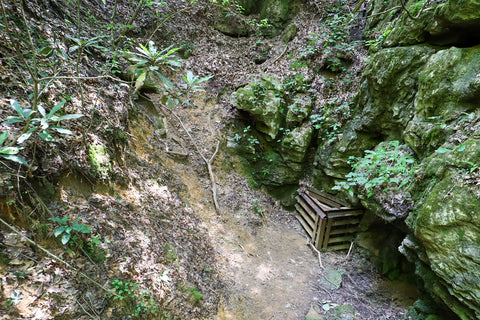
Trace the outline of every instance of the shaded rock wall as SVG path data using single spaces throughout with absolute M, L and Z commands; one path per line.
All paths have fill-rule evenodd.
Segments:
M 355 100 L 356 113 L 344 132 L 342 141 L 336 143 L 328 154 L 318 151 L 323 160 L 317 166 L 318 175 L 322 177 L 338 178 L 338 172 L 349 172 L 347 161 L 350 155 L 358 156 L 366 149 L 372 149 L 382 141 L 399 140 L 413 151 L 420 164 L 412 183 L 399 196 L 411 195 L 414 208 L 397 217 L 397 224 L 403 221 L 402 216 L 408 215 L 405 231 L 409 234 L 400 249 L 416 266 L 416 273 L 424 280 L 425 288 L 437 303 L 445 305 L 461 319 L 480 319 L 480 291 L 478 273 L 480 269 L 480 220 L 478 214 L 480 203 L 479 173 L 478 169 L 480 148 L 478 129 L 480 102 L 480 40 L 475 32 L 480 30 L 480 1 L 472 1 L 407 2 L 408 14 L 400 6 L 400 1 L 370 1 L 367 13 L 368 18 L 364 35 L 372 39 L 390 30 L 382 45 L 387 48 L 379 51 L 371 57 L 363 76 L 362 84 Z M 369 208 L 380 208 L 373 213 L 390 222 L 394 217 L 388 214 L 388 210 L 382 210 L 383 203 L 375 203 L 375 198 L 360 197 L 364 205 Z
M 245 127 L 236 134 L 230 141 L 229 145 L 245 162 L 245 168 L 254 180 L 254 183 L 264 187 L 273 195 L 283 200 L 285 205 L 293 205 L 293 195 L 296 189 L 305 164 L 305 158 L 313 137 L 314 131 L 308 116 L 312 107 L 301 103 L 297 106 L 286 111 L 288 100 L 285 96 L 285 86 L 283 82 L 271 76 L 264 76 L 238 89 L 231 97 L 232 104 L 238 109 L 244 111 L 252 125 Z M 304 92 L 298 92 L 295 96 L 300 94 L 303 102 L 308 95 Z

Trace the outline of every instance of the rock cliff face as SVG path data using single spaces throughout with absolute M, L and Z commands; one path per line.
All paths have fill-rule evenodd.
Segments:
M 372 45 L 360 85 L 351 105 L 351 120 L 344 124 L 340 134 L 329 140 L 322 136 L 326 122 L 319 112 L 319 96 L 313 98 L 301 90 L 294 93 L 300 103 L 295 104 L 285 98 L 285 92 L 291 91 L 282 82 L 271 77 L 264 77 L 241 88 L 233 95 L 232 104 L 249 115 L 253 127 L 247 126 L 230 145 L 241 151 L 256 181 L 273 191 L 284 193 L 287 186 L 293 191 L 306 168 L 312 167 L 312 182 L 317 188 L 330 191 L 333 185 L 353 201 L 359 201 L 369 210 L 370 224 L 389 231 L 377 236 L 378 246 L 396 247 L 414 266 L 416 274 L 422 279 L 425 292 L 439 305 L 452 312 L 461 319 L 480 319 L 480 311 L 480 196 L 480 0 L 412 1 L 393 1 L 373 0 L 368 2 L 363 38 Z M 366 185 L 365 174 L 369 169 L 382 174 L 369 188 L 357 188 L 354 193 L 344 191 L 355 183 Z M 439 314 L 419 301 L 411 311 L 411 319 L 425 319 L 425 314 Z M 409 181 L 400 181 L 391 174 L 400 165 L 411 171 Z M 367 159 L 366 152 L 371 155 L 355 175 L 351 175 L 352 157 Z M 370 229 L 359 237 L 359 243 L 375 243 L 375 232 Z M 391 258 L 387 269 L 392 270 L 397 267 Z M 346 46 L 338 43 L 334 47 L 344 50 Z M 388 236 L 393 229 L 400 230 L 398 234 Z M 323 42 L 323 47 L 328 49 L 330 39 Z M 330 27 L 335 31 L 336 24 L 330 20 Z M 316 149 L 315 158 L 307 153 Z M 381 227 L 381 223 L 390 223 L 389 228 Z M 323 76 L 321 69 L 314 77 Z M 313 45 L 310 50 L 314 56 L 316 52 Z M 307 57 L 306 65 L 311 66 Z
M 391 30 L 383 41 L 383 49 L 374 54 L 364 72 L 362 83 L 355 100 L 356 113 L 344 133 L 342 141 L 335 144 L 327 159 L 316 168 L 324 176 L 339 177 L 330 173 L 346 171 L 346 159 L 367 149 L 372 149 L 382 141 L 399 140 L 412 150 L 419 163 L 413 182 L 404 193 L 412 196 L 413 209 L 394 217 L 375 197 L 361 199 L 366 208 L 379 208 L 373 212 L 384 219 L 401 225 L 405 215 L 408 235 L 400 249 L 416 267 L 416 273 L 424 280 L 425 288 L 439 304 L 445 305 L 461 319 L 480 319 L 480 279 L 478 273 L 480 269 L 480 215 L 478 211 L 480 204 L 479 170 L 480 148 L 478 125 L 480 105 L 480 41 L 477 35 L 480 28 L 480 1 L 467 1 L 409 1 L 406 6 L 410 13 L 402 9 L 399 1 L 369 1 L 365 36 L 373 38 Z

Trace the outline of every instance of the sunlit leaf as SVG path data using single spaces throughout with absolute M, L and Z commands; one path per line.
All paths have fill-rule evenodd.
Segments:
M 46 118 L 42 118 L 41 120 L 40 118 L 40 125 L 42 130 L 44 130 L 48 128 L 49 126 L 48 122 Z
M 52 108 L 47 117 L 50 118 L 59 110 L 62 108 L 67 101 L 68 100 L 63 100 L 57 104 Z
M 78 232 L 83 233 L 91 233 L 91 231 L 92 231 L 90 227 L 84 224 L 78 224 L 76 223 L 72 225 L 72 229 Z
M 61 241 L 63 245 L 67 244 L 71 237 L 71 234 L 66 232 L 67 233 L 63 233 Z
M 0 146 L 3 145 L 3 144 L 6 140 L 8 138 L 9 132 L 10 131 L 4 131 L 6 132 L 2 132 L 0 135 Z
M 55 140 L 48 131 L 44 130 L 44 131 L 38 133 L 38 134 L 43 140 L 48 141 L 55 141 Z
M 42 106 L 38 106 L 38 110 L 43 117 L 47 116 L 46 115 L 46 112 L 44 108 Z
M 27 140 L 35 130 L 35 128 L 30 128 L 27 132 L 23 134 L 17 139 L 17 143 L 20 144 Z
M 8 160 L 12 161 L 28 166 L 28 162 L 27 164 L 26 160 L 19 156 L 15 155 L 2 155 L 0 156 Z
M 71 135 L 75 133 L 70 130 L 62 127 L 55 126 L 51 126 L 50 128 L 62 134 L 67 134 Z
M 178 60 L 169 60 L 165 62 L 167 63 L 166 64 L 177 67 L 181 67 L 182 65 L 182 63 Z
M 60 218 L 58 217 L 50 217 L 48 220 L 55 222 L 62 225 L 66 224 L 69 220 L 69 218 L 67 217 Z
M 437 153 L 442 154 L 447 153 L 453 150 L 450 149 L 441 147 L 436 150 L 434 151 Z
M 67 114 L 65 115 L 59 116 L 57 121 L 68 120 L 80 118 L 84 116 L 83 114 Z
M 18 147 L 0 147 L 0 152 L 1 154 L 10 155 L 18 154 L 18 152 L 22 149 Z
M 143 72 L 137 79 L 135 83 L 135 92 L 139 90 L 142 86 L 143 87 L 147 74 L 147 72 Z

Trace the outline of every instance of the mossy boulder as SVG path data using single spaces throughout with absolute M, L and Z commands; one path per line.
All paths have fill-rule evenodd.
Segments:
M 370 40 L 378 40 L 381 45 L 388 47 L 402 46 L 426 43 L 437 45 L 464 45 L 470 43 L 478 43 L 480 27 L 480 2 L 476 0 L 469 0 L 437 1 L 421 1 L 411 0 L 404 2 L 408 12 L 402 8 L 400 0 L 387 1 L 378 0 L 369 2 L 364 37 Z M 387 31 L 389 36 L 381 37 Z M 379 14 L 383 12 L 389 14 Z
M 401 135 L 406 123 L 415 115 L 414 100 L 418 83 L 419 72 L 434 52 L 433 50 L 422 46 L 411 46 L 385 49 L 379 52 L 372 57 L 370 62 L 363 74 L 362 85 L 356 98 L 356 104 L 358 107 L 359 115 L 363 121 L 363 127 L 372 127 L 372 129 L 384 136 L 388 137 L 397 138 Z
M 261 20 L 266 18 L 271 27 L 264 33 L 270 36 L 276 36 L 280 34 L 284 28 L 284 27 L 298 11 L 299 7 L 299 1 L 295 0 L 264 0 L 261 8 L 260 15 Z
M 452 135 L 454 129 L 446 127 L 445 123 L 450 123 L 462 117 L 466 113 L 478 109 L 478 98 L 480 94 L 480 46 L 469 48 L 458 48 L 454 47 L 436 52 L 430 56 L 427 62 L 418 73 L 418 87 L 415 100 L 415 115 L 406 128 L 404 134 L 405 140 L 414 151 L 421 157 L 432 152 L 445 142 L 448 136 Z
M 361 86 L 355 98 L 355 104 L 353 120 L 346 125 L 341 140 L 333 144 L 321 144 L 317 151 L 316 164 L 326 175 L 337 178 L 342 178 L 351 170 L 348 161 L 350 156 L 363 156 L 365 150 L 373 148 L 383 140 L 400 140 L 406 125 L 415 115 L 414 103 L 418 84 L 418 74 L 427 61 L 429 56 L 435 52 L 431 49 L 419 46 L 405 47 L 384 49 L 373 56 L 363 75 Z
M 298 93 L 294 98 L 291 105 L 289 105 L 286 117 L 286 121 L 287 127 L 291 127 L 302 123 L 306 119 L 307 119 L 311 112 L 314 104 L 314 101 L 311 95 L 304 93 Z
M 283 42 L 286 43 L 287 43 L 293 40 L 296 36 L 298 32 L 298 28 L 295 23 L 290 23 L 292 24 L 288 25 L 282 37 Z
M 231 100 L 232 104 L 238 109 L 246 111 L 252 115 L 256 121 L 256 129 L 266 135 L 267 139 L 272 140 L 276 137 L 283 121 L 281 112 L 281 98 L 283 94 L 283 86 L 281 81 L 271 76 L 262 76 L 259 80 L 252 82 L 241 88 L 240 88 L 232 95 Z
M 448 0 L 450 1 L 440 4 L 437 10 L 437 16 L 441 23 L 445 25 L 455 26 L 470 27 L 480 27 L 480 0 Z
M 310 124 L 306 123 L 304 125 L 295 128 L 284 136 L 281 143 L 282 156 L 285 161 L 290 162 L 302 163 L 305 157 L 313 136 L 313 129 Z
M 425 191 L 416 201 L 420 203 L 409 218 L 409 223 L 414 231 L 415 236 L 425 251 L 425 255 L 422 260 L 427 264 L 432 274 L 425 273 L 420 275 L 424 278 L 429 277 L 431 293 L 439 298 L 462 319 L 480 319 L 480 275 L 475 271 L 480 269 L 480 214 L 478 210 L 480 206 L 480 189 L 477 183 L 476 164 L 480 156 L 480 139 L 469 139 L 456 148 L 444 148 L 451 151 L 440 154 L 434 154 L 425 160 L 425 164 L 420 174 L 426 182 L 422 187 Z
M 217 16 L 213 25 L 213 28 L 222 33 L 229 36 L 236 37 L 243 36 L 247 36 L 249 32 L 249 28 L 245 21 L 241 16 L 237 15 L 233 15 L 229 12 L 225 10 L 220 10 L 217 14 Z
M 455 118 L 455 114 L 459 114 L 465 112 L 478 108 L 478 98 L 480 94 L 480 46 L 469 48 L 458 48 L 454 47 L 444 50 L 439 51 L 430 57 L 428 61 L 419 74 L 419 82 L 416 103 L 416 112 L 419 117 L 427 118 L 429 117 L 438 116 L 443 119 L 448 118 Z

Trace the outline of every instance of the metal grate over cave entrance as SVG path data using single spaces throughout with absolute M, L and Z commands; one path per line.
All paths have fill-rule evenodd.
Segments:
M 355 235 L 358 231 L 363 209 L 359 208 L 350 208 L 347 203 L 329 194 L 313 189 L 309 189 L 302 192 L 298 192 L 296 208 L 298 220 L 311 239 L 312 244 L 318 249 L 338 250 L 349 249 Z

